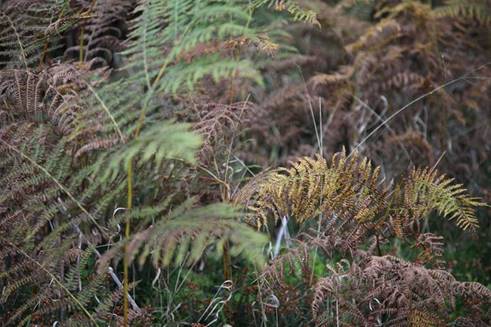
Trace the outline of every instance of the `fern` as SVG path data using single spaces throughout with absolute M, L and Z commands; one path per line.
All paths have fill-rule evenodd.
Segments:
M 436 13 L 439 16 L 447 16 L 458 19 L 462 19 L 466 21 L 476 21 L 480 24 L 487 26 L 491 23 L 491 3 L 487 0 L 475 0 L 471 1 L 453 0 L 447 0 L 443 6 L 437 8 Z
M 373 167 L 368 160 L 354 152 L 349 156 L 344 152 L 335 154 L 330 162 L 319 156 L 315 158 L 304 157 L 291 164 L 291 168 L 281 168 L 258 175 L 242 188 L 234 200 L 248 208 L 249 223 L 261 229 L 278 228 L 276 244 L 282 246 L 282 228 L 299 231 L 282 251 L 275 250 L 272 261 L 263 271 L 260 279 L 262 291 L 291 306 L 299 303 L 311 303 L 313 319 L 318 323 L 366 324 L 374 320 L 390 325 L 405 322 L 415 324 L 422 323 L 441 325 L 459 296 L 456 290 L 465 288 L 464 294 L 487 300 L 473 302 L 484 307 L 490 298 L 485 287 L 470 295 L 470 285 L 458 282 L 446 271 L 426 269 L 419 264 L 442 266 L 441 258 L 443 245 L 442 238 L 432 234 L 424 234 L 417 228 L 420 220 L 429 216 L 433 211 L 456 222 L 464 230 L 477 228 L 475 208 L 484 205 L 480 199 L 470 197 L 462 186 L 430 169 L 415 169 L 402 181 L 385 186 L 379 176 L 381 167 Z M 383 251 L 394 251 L 393 247 L 400 243 L 409 244 L 417 256 L 417 263 L 407 262 L 397 257 L 383 256 Z M 320 260 L 332 272 L 319 280 L 314 288 L 316 260 Z M 294 287 L 302 289 L 302 301 L 289 291 L 290 274 L 298 278 Z M 424 313 L 435 309 L 429 318 Z M 476 321 L 485 321 L 481 314 Z M 312 227 L 314 221 L 318 225 L 315 231 Z M 366 253 L 359 249 L 368 249 Z
M 60 34 L 68 28 L 73 22 L 72 17 L 74 14 L 66 1 L 51 0 L 41 2 L 19 1 L 8 2 L 0 6 L 0 15 L 2 22 L 0 26 L 0 66 L 6 66 L 9 68 L 25 68 L 32 67 L 44 61 L 49 53 L 53 52 L 60 47 L 59 38 Z
M 147 127 L 139 136 L 139 137 L 121 145 L 99 156 L 98 163 L 94 164 L 95 173 L 99 175 L 102 180 L 113 179 L 122 171 L 128 169 L 129 162 L 134 162 L 135 169 L 144 169 L 145 164 L 151 163 L 156 168 L 161 167 L 164 160 L 181 160 L 190 164 L 195 164 L 195 152 L 201 147 L 201 140 L 199 136 L 189 131 L 189 126 L 184 124 L 177 124 L 170 122 L 166 122 L 163 124 L 155 124 L 155 126 Z M 179 144 L 178 149 L 175 144 Z
M 141 1 L 137 11 L 141 14 L 134 21 L 134 27 L 129 37 L 135 40 L 123 54 L 132 58 L 127 68 L 134 73 L 133 78 L 137 78 L 145 81 L 147 86 L 156 90 L 175 93 L 180 89 L 189 90 L 206 75 L 211 75 L 216 82 L 222 78 L 239 76 L 243 73 L 247 77 L 259 80 L 259 75 L 249 60 L 230 58 L 214 54 L 203 53 L 189 62 L 183 62 L 184 54 L 189 53 L 199 45 L 209 45 L 213 42 L 223 43 L 233 39 L 258 40 L 258 32 L 246 25 L 251 18 L 246 11 L 242 10 L 240 2 L 232 3 L 185 0 L 187 1 Z M 160 24 L 166 24 L 166 28 L 162 29 Z M 162 49 L 170 49 L 163 54 Z
M 311 24 L 315 24 L 320 25 L 317 19 L 317 14 L 314 10 L 306 9 L 293 0 L 254 0 L 251 5 L 252 8 L 257 8 L 263 6 L 273 7 L 275 10 L 282 11 L 286 11 L 292 16 L 294 20 L 307 22 Z
M 436 327 L 439 326 L 443 326 L 445 325 L 439 317 L 437 317 L 433 314 L 429 312 L 417 310 L 413 310 L 415 311 L 411 312 L 408 319 L 410 326 L 414 327 L 423 326 L 432 326 Z
M 467 139 L 485 140 L 484 129 L 469 129 L 469 122 L 485 117 L 479 99 L 487 100 L 489 82 L 484 78 L 472 85 L 441 81 L 466 69 L 464 57 L 485 63 L 487 44 L 476 42 L 488 24 L 486 1 L 471 1 L 467 7 L 457 0 L 435 9 L 416 1 L 175 0 L 45 1 L 9 0 L 0 3 L 0 232 L 0 320 L 7 325 L 63 325 L 76 326 L 228 323 L 250 318 L 275 324 L 428 325 L 489 323 L 490 291 L 479 283 L 459 282 L 444 270 L 444 238 L 426 231 L 420 222 L 433 215 L 444 217 L 466 231 L 479 227 L 475 209 L 485 205 L 454 180 L 431 169 L 415 169 L 397 180 L 401 152 L 411 162 L 415 153 L 427 155 L 430 166 L 441 149 L 454 159 Z M 258 172 L 252 162 L 285 162 L 294 159 L 288 167 L 262 171 L 241 187 L 244 176 Z M 443 96 L 413 100 L 416 110 L 392 110 L 408 99 L 437 87 Z M 344 146 L 361 148 L 377 165 L 357 153 L 339 153 L 324 159 Z M 473 167 L 485 162 L 486 150 L 470 154 Z M 371 145 L 364 142 L 379 130 L 382 137 Z M 456 102 L 472 111 L 447 110 Z M 261 232 L 268 229 L 274 251 L 265 250 L 269 237 Z M 256 143 L 271 145 L 253 153 Z M 414 263 L 398 258 L 393 253 L 414 259 Z
M 476 299 L 483 296 L 489 301 L 490 297 L 489 290 L 484 287 L 472 293 L 472 286 L 455 280 L 450 274 L 444 271 L 427 269 L 392 256 L 367 256 L 362 250 L 357 255 L 357 260 L 353 263 L 348 271 L 338 271 L 334 270 L 332 275 L 321 279 L 315 287 L 315 293 L 312 308 L 316 320 L 332 321 L 339 320 L 352 323 L 374 319 L 388 325 L 395 325 L 406 323 L 411 326 L 443 326 L 451 321 L 450 314 L 454 309 L 455 302 L 460 295 L 458 290 L 463 290 L 472 298 Z M 484 323 L 486 314 L 477 314 L 473 317 L 477 322 Z M 327 309 L 332 301 L 336 301 L 338 310 L 334 312 Z M 344 298 L 343 294 L 350 294 L 355 301 Z M 470 309 L 473 304 L 468 301 Z
M 141 252 L 139 261 L 143 264 L 150 253 L 155 266 L 167 266 L 196 261 L 210 247 L 215 246 L 220 256 L 226 247 L 229 255 L 243 254 L 250 260 L 261 264 L 264 237 L 240 222 L 239 214 L 229 206 L 217 204 L 200 208 L 192 201 L 182 201 L 190 195 L 184 181 L 192 175 L 197 151 L 201 145 L 201 137 L 192 132 L 189 124 L 176 123 L 171 114 L 164 111 L 162 101 L 172 95 L 189 93 L 202 81 L 210 77 L 216 82 L 226 78 L 250 78 L 260 84 L 260 75 L 250 58 L 232 56 L 230 52 L 212 54 L 205 48 L 227 44 L 233 52 L 240 46 L 267 44 L 267 37 L 248 25 L 252 18 L 243 2 L 189 1 L 140 1 L 132 20 L 129 46 L 122 54 L 125 62 L 120 74 L 108 79 L 109 71 L 95 70 L 102 34 L 106 33 L 105 22 L 87 23 L 81 44 L 68 51 L 78 51 L 82 60 L 76 65 L 54 65 L 42 70 L 3 70 L 0 79 L 3 115 L 0 127 L 0 148 L 8 155 L 1 163 L 2 181 L 7 187 L 0 200 L 0 207 L 10 208 L 0 214 L 0 222 L 4 224 L 19 216 L 23 222 L 12 236 L 2 226 L 1 243 L 6 245 L 0 257 L 8 259 L 2 281 L 7 288 L 3 298 L 4 302 L 35 285 L 43 289 L 22 307 L 14 303 L 7 306 L 12 324 L 32 319 L 31 311 L 45 321 L 54 315 L 71 324 L 96 324 L 98 319 L 107 319 L 110 300 L 105 299 L 101 306 L 97 296 L 109 297 L 113 287 L 102 270 L 87 286 L 80 288 L 81 279 L 79 275 L 90 255 L 80 253 L 81 249 L 106 244 L 110 247 L 103 256 L 103 262 L 122 256 L 124 246 L 129 245 L 131 257 Z M 132 191 L 137 195 L 126 215 L 114 215 L 114 209 L 127 198 L 126 185 L 133 176 L 134 180 Z M 133 224 L 133 236 L 111 245 L 123 218 Z M 33 60 L 26 54 L 23 61 L 25 69 L 43 54 L 33 49 Z M 34 269 L 25 269 L 30 262 L 44 268 L 45 274 L 36 277 Z M 54 295 L 57 289 L 48 286 L 50 277 L 56 279 L 62 295 Z M 47 301 L 50 305 L 43 309 L 34 310 L 37 301 Z M 62 254 L 76 252 L 75 263 Z M 25 278 L 15 281 L 18 274 L 24 274 Z M 133 319 L 144 314 L 136 312 Z M 104 9 L 97 5 L 92 10 Z
M 455 219 L 458 226 L 465 230 L 477 227 L 478 223 L 474 211 L 476 207 L 485 205 L 477 198 L 470 197 L 461 185 L 453 185 L 452 180 L 439 175 L 433 170 L 414 170 L 403 184 L 395 186 L 395 192 L 379 187 L 379 167 L 373 168 L 366 158 L 361 158 L 355 154 L 348 158 L 345 153 L 335 154 L 329 165 L 324 158 L 304 158 L 294 163 L 290 169 L 281 168 L 264 176 L 259 176 L 259 181 L 254 181 L 253 202 L 248 205 L 255 214 L 253 224 L 260 228 L 267 225 L 270 217 L 274 219 L 274 223 L 284 217 L 290 217 L 301 223 L 314 218 L 323 213 L 326 220 L 334 214 L 343 217 L 348 208 L 355 210 L 353 218 L 359 224 L 380 228 L 389 216 L 398 232 L 400 226 L 408 226 L 425 217 L 434 209 L 451 220 Z M 245 186 L 245 190 L 249 195 L 251 187 Z M 238 199 L 245 198 L 239 194 Z
M 216 247 L 217 254 L 222 254 L 224 242 L 228 242 L 233 245 L 230 249 L 232 255 L 237 255 L 243 252 L 248 259 L 260 265 L 262 264 L 262 254 L 266 239 L 263 235 L 258 234 L 238 220 L 239 216 L 238 212 L 230 206 L 223 204 L 210 205 L 203 207 L 195 207 L 195 199 L 189 199 L 166 214 L 162 215 L 158 214 L 153 218 L 154 222 L 151 226 L 133 235 L 128 245 L 128 253 L 131 262 L 138 254 L 138 264 L 143 265 L 149 256 L 154 265 L 166 267 L 170 265 L 177 266 L 184 264 L 190 265 L 196 262 L 210 246 Z M 119 259 L 123 253 L 121 249 L 125 243 L 124 241 L 112 248 L 103 258 L 101 262 L 101 269 L 105 269 L 108 261 L 115 258 Z
M 473 210 L 477 207 L 486 205 L 477 198 L 469 196 L 462 184 L 452 184 L 454 180 L 442 175 L 438 176 L 437 172 L 428 169 L 412 170 L 404 189 L 404 194 L 405 207 L 413 211 L 418 215 L 425 216 L 433 209 L 437 210 L 439 214 L 446 217 L 450 220 L 456 220 L 456 224 L 463 229 L 475 229 L 478 225 L 478 221 Z
M 10 172 L 1 179 L 8 186 L 0 200 L 1 205 L 10 209 L 6 212 L 0 215 L 1 224 L 8 222 L 10 214 L 22 220 L 12 237 L 8 230 L 2 230 L 0 241 L 5 247 L 1 254 L 11 258 L 12 266 L 8 266 L 2 279 L 9 291 L 2 295 L 2 300 L 7 302 L 12 294 L 22 293 L 23 289 L 37 285 L 43 289 L 23 306 L 19 307 L 13 314 L 11 319 L 12 323 L 23 317 L 27 318 L 26 313 L 32 312 L 37 302 L 42 301 L 49 305 L 43 308 L 40 314 L 47 316 L 59 311 L 81 310 L 90 321 L 95 322 L 94 318 L 87 311 L 87 296 L 93 297 L 97 293 L 89 290 L 87 294 L 74 292 L 73 279 L 63 273 L 65 263 L 71 261 L 63 254 L 73 249 L 74 227 L 89 230 L 103 224 L 99 219 L 112 202 L 101 196 L 101 203 L 90 210 L 88 205 L 98 201 L 99 194 L 93 192 L 103 186 L 96 183 L 98 187 L 87 191 L 83 198 L 74 196 L 88 177 L 89 171 L 81 169 L 77 174 L 72 173 L 71 158 L 66 154 L 67 144 L 61 141 L 50 150 L 45 143 L 26 142 L 20 149 L 13 146 L 6 140 L 0 139 L 2 148 L 8 156 L 12 158 L 9 165 L 0 167 Z M 58 297 L 53 294 L 57 288 L 61 288 L 64 299 L 56 301 Z M 21 272 L 25 276 L 21 282 L 15 282 L 15 277 Z M 104 227 L 97 231 L 104 235 L 107 231 Z M 54 277 L 57 283 L 49 287 Z M 46 129 L 40 126 L 39 130 L 43 133 Z M 101 274 L 99 283 L 105 278 Z M 75 272 L 79 267 L 73 267 Z M 29 268 L 22 268 L 27 264 Z
M 83 18 L 75 23 L 71 30 L 78 30 L 78 33 L 70 33 L 70 40 L 67 48 L 64 52 L 64 59 L 68 60 L 73 59 L 82 62 L 92 62 L 93 65 L 117 67 L 121 64 L 119 58 L 118 52 L 124 50 L 124 46 L 123 41 L 125 37 L 127 27 L 126 22 L 134 4 L 134 0 L 113 1 L 115 0 L 104 1 L 100 1 L 81 2 L 77 3 L 78 10 Z

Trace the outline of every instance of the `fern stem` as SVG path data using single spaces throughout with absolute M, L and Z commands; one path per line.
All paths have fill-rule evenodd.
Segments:
M 88 82 L 84 81 L 84 82 L 88 88 L 93 94 L 109 117 L 115 128 L 122 142 L 124 142 L 125 138 L 121 130 L 114 117 L 111 113 L 109 109 L 106 105 L 104 101 L 102 100 L 94 89 Z
M 382 256 L 382 252 L 380 246 L 379 235 L 376 235 L 376 244 L 378 255 L 378 256 Z
M 223 260 L 224 272 L 224 276 L 225 280 L 232 280 L 232 271 L 231 266 L 232 268 L 231 258 L 229 250 L 229 245 L 228 241 L 225 241 L 223 245 Z
M 129 326 L 128 321 L 129 303 L 128 299 L 129 293 L 129 274 L 128 269 L 129 265 L 128 250 L 127 243 L 125 243 L 124 248 L 123 273 L 123 295 L 124 299 L 123 303 L 124 319 L 124 326 Z M 133 184 L 132 180 L 133 178 L 132 163 L 131 159 L 128 166 L 127 175 L 128 179 L 127 190 L 127 208 L 128 215 L 126 216 L 125 231 L 125 240 L 128 241 L 130 236 L 130 224 L 129 213 L 132 208 L 133 188 Z
M 45 41 L 43 48 L 43 50 L 40 57 L 39 64 L 40 65 L 42 65 L 46 59 L 49 46 L 49 36 L 48 36 Z
M 84 39 L 84 28 L 82 25 L 80 32 L 79 41 L 80 45 L 79 58 L 79 62 L 82 64 L 84 61 L 84 56 L 83 49 L 84 43 L 83 45 Z

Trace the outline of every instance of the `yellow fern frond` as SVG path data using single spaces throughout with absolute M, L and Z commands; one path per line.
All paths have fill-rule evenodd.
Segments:
M 445 322 L 440 319 L 440 318 L 429 312 L 420 310 L 413 310 L 409 315 L 409 326 L 414 327 L 436 327 L 445 326 Z
M 444 17 L 450 17 L 455 19 L 459 19 L 475 21 L 483 25 L 491 25 L 491 2 L 484 0 L 451 0 L 447 1 L 446 5 L 437 9 L 435 12 L 437 16 Z
M 362 159 L 356 154 L 349 157 L 343 152 L 334 155 L 330 163 L 320 156 L 313 158 L 301 158 L 288 169 L 280 168 L 272 172 L 259 183 L 255 179 L 254 184 L 256 188 L 255 199 L 250 206 L 257 215 L 254 224 L 259 228 L 268 224 L 268 217 L 272 217 L 274 223 L 286 216 L 302 223 L 326 211 L 341 213 L 356 208 L 360 208 L 355 219 L 361 223 L 373 220 L 379 207 L 378 203 L 382 201 L 383 193 L 377 191 L 377 181 L 379 177 L 379 168 L 374 169 L 367 159 Z M 249 194 L 251 187 L 245 186 L 244 191 Z M 239 193 L 238 198 L 244 198 Z
M 255 217 L 249 221 L 258 228 L 277 223 L 283 216 L 292 219 L 301 224 L 322 214 L 326 220 L 334 216 L 352 220 L 370 229 L 376 229 L 385 224 L 389 224 L 397 237 L 403 237 L 406 230 L 415 223 L 427 216 L 434 210 L 444 217 L 456 221 L 456 225 L 465 230 L 477 228 L 478 224 L 474 208 L 486 205 L 477 198 L 469 196 L 466 189 L 460 184 L 455 184 L 453 180 L 430 169 L 414 169 L 404 181 L 396 184 L 391 192 L 388 188 L 380 185 L 380 167 L 373 167 L 369 160 L 354 153 L 349 156 L 342 152 L 334 155 L 329 163 L 322 157 L 311 158 L 305 157 L 292 164 L 291 168 L 279 168 L 251 181 L 236 197 L 235 202 L 248 206 Z
M 292 16 L 295 21 L 301 21 L 306 22 L 312 24 L 321 25 L 318 21 L 316 12 L 298 4 L 295 0 L 254 0 L 251 4 L 251 8 L 258 8 L 262 6 L 266 6 L 274 8 L 274 10 L 279 11 L 286 11 Z
M 412 210 L 422 216 L 427 215 L 431 210 L 435 209 L 443 216 L 456 221 L 456 225 L 465 230 L 470 229 L 475 229 L 478 225 L 478 221 L 475 215 L 474 208 L 486 205 L 477 198 L 469 196 L 462 184 L 454 184 L 454 179 L 448 178 L 444 175 L 439 175 L 436 171 L 429 169 L 414 169 L 410 174 L 409 178 L 405 186 L 405 205 Z

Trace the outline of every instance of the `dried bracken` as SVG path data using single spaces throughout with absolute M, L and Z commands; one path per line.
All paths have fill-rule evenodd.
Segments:
M 256 215 L 253 224 L 260 228 L 268 225 L 269 215 L 273 220 L 273 225 L 284 217 L 291 218 L 300 224 L 321 215 L 326 219 L 342 219 L 348 217 L 368 230 L 379 230 L 386 227 L 389 222 L 396 236 L 403 236 L 404 232 L 435 209 L 442 215 L 456 221 L 457 225 L 465 229 L 473 229 L 479 224 L 473 210 L 477 207 L 484 205 L 479 199 L 470 197 L 462 186 L 430 169 L 413 170 L 402 184 L 396 184 L 392 190 L 380 185 L 380 167 L 373 168 L 367 158 L 360 157 L 355 153 L 350 156 L 343 152 L 334 155 L 329 164 L 321 156 L 315 159 L 303 158 L 294 163 L 290 169 L 281 168 L 262 177 L 262 181 L 253 180 L 257 192 L 251 196 L 256 201 L 251 204 L 249 199 L 246 204 Z M 245 192 L 249 193 L 250 187 L 245 186 Z M 238 199 L 245 198 L 239 194 Z
M 0 325 L 5 326 L 148 326 L 152 325 L 295 326 L 488 326 L 491 316 L 489 224 L 486 218 L 491 191 L 489 157 L 491 77 L 489 28 L 491 13 L 490 1 L 343 0 L 0 0 Z
M 472 318 L 475 324 L 489 324 L 489 312 L 481 309 L 489 306 L 491 299 L 491 291 L 479 284 L 458 282 L 446 271 L 428 269 L 392 256 L 371 256 L 359 251 L 355 255 L 355 260 L 346 271 L 338 271 L 327 277 L 320 279 L 315 288 L 315 295 L 312 304 L 313 315 L 321 325 L 328 325 L 340 321 L 345 325 L 364 323 L 380 323 L 385 325 L 430 326 L 443 326 L 455 319 L 450 318 L 450 312 L 454 311 L 457 299 L 464 301 L 467 313 L 457 319 Z

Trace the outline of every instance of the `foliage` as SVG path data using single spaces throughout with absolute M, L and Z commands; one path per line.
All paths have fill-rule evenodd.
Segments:
M 466 310 L 470 310 L 475 323 L 485 323 L 490 297 L 489 290 L 480 284 L 459 283 L 445 270 L 426 271 L 423 265 L 439 265 L 438 259 L 442 256 L 441 237 L 421 232 L 421 221 L 434 210 L 452 220 L 464 229 L 477 227 L 477 219 L 474 214 L 474 208 L 483 204 L 480 200 L 468 196 L 461 186 L 429 169 L 414 170 L 402 182 L 384 186 L 380 178 L 380 167 L 373 168 L 367 159 L 354 154 L 339 153 L 334 156 L 329 164 L 321 157 L 300 159 L 288 169 L 282 168 L 257 177 L 238 194 L 237 201 L 244 201 L 251 212 L 250 221 L 259 228 L 279 226 L 284 218 L 290 226 L 295 222 L 303 232 L 296 237 L 298 244 L 273 259 L 263 272 L 264 288 L 275 298 L 289 307 L 299 307 L 299 302 L 312 307 L 312 318 L 318 324 L 335 324 L 338 320 L 348 325 L 366 325 L 375 320 L 381 324 L 394 325 L 423 318 L 412 316 L 420 313 L 432 312 L 431 321 L 447 320 L 458 296 L 475 296 L 481 300 L 467 299 Z M 406 262 L 402 259 L 390 256 L 381 256 L 381 246 L 395 240 L 404 242 L 417 250 L 416 263 Z M 313 270 L 316 256 L 310 250 L 318 247 L 330 271 L 327 276 L 316 281 Z M 284 293 L 292 284 L 287 274 L 300 275 L 294 285 L 305 285 L 304 292 L 311 293 L 303 299 Z M 485 311 L 476 316 L 481 309 L 475 308 L 472 303 L 482 304 Z M 309 225 L 309 221 L 317 222 L 317 228 L 301 228 Z M 277 243 L 282 241 L 281 233 L 277 233 Z M 464 315 L 452 318 L 463 319 Z M 368 252 L 360 250 L 367 248 Z
M 0 322 L 7 325 L 121 326 L 179 325 L 208 326 L 221 324 L 244 325 L 490 325 L 489 262 L 483 259 L 490 247 L 483 246 L 489 235 L 488 209 L 490 178 L 488 155 L 490 87 L 489 42 L 489 0 L 439 2 L 430 7 L 428 1 L 274 0 L 51 0 L 46 1 L 0 0 L 0 290 Z
M 369 256 L 364 253 L 358 253 L 356 262 L 347 270 L 340 269 L 328 277 L 320 279 L 315 288 L 315 295 L 312 305 L 314 317 L 324 322 L 331 321 L 338 319 L 346 323 L 365 325 L 373 321 L 387 325 L 408 324 L 412 326 L 442 326 L 449 322 L 450 313 L 455 309 L 456 298 L 464 298 L 468 312 L 468 317 L 463 316 L 456 319 L 454 324 L 465 323 L 475 325 L 488 323 L 489 311 L 478 308 L 481 304 L 489 310 L 490 290 L 478 283 L 458 282 L 446 271 L 429 269 L 406 262 L 399 258 L 391 256 Z M 327 312 L 322 312 L 321 306 L 326 305 L 331 308 Z
M 439 175 L 434 171 L 428 169 L 420 170 L 413 170 L 403 184 L 395 184 L 392 190 L 379 185 L 380 167 L 373 168 L 367 158 L 361 159 L 356 153 L 348 157 L 345 152 L 334 155 L 330 164 L 320 157 L 316 159 L 302 158 L 289 169 L 279 169 L 259 178 L 264 180 L 253 180 L 253 185 L 244 187 L 246 194 L 238 194 L 238 199 L 244 198 L 253 212 L 257 213 L 256 221 L 251 223 L 259 227 L 268 225 L 267 216 L 272 213 L 275 225 L 283 217 L 293 218 L 300 224 L 321 214 L 327 219 L 336 216 L 342 219 L 345 210 L 357 212 L 354 218 L 357 224 L 367 224 L 374 227 L 382 226 L 382 219 L 390 219 L 398 236 L 402 236 L 402 230 L 416 223 L 418 219 L 425 217 L 434 209 L 451 220 L 455 219 L 458 226 L 464 229 L 477 227 L 478 222 L 473 208 L 484 205 L 479 199 L 468 196 L 462 185 L 452 184 L 452 180 Z M 256 188 L 255 195 L 248 192 L 250 188 Z M 251 205 L 251 197 L 255 202 Z

